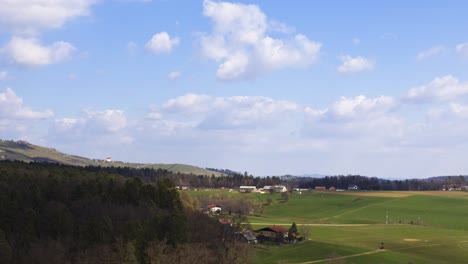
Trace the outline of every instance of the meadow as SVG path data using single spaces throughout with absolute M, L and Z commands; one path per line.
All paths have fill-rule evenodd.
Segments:
M 290 194 L 287 201 L 283 201 L 279 194 L 242 194 L 224 191 L 225 192 L 197 192 L 196 196 L 216 195 L 230 197 L 234 199 L 247 199 L 259 206 L 266 203 L 268 197 L 273 201 L 269 206 L 265 205 L 248 217 L 253 229 L 274 225 L 290 226 L 295 221 L 300 231 L 308 233 L 306 241 L 294 244 L 272 245 L 259 244 L 255 246 L 256 250 L 255 263 L 468 263 L 468 192 L 320 192 L 312 191 L 299 194 Z M 379 249 L 383 241 L 384 249 Z

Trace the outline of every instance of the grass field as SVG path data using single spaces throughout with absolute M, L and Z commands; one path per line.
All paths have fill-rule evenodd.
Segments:
M 308 240 L 297 244 L 275 245 L 257 244 L 255 263 L 437 263 L 468 263 L 468 192 L 312 192 L 300 194 L 290 194 L 287 202 L 281 202 L 279 195 L 261 194 L 244 194 L 224 192 L 197 192 L 197 196 L 216 195 L 224 195 L 237 199 L 249 199 L 257 204 L 265 203 L 267 198 L 272 198 L 273 204 L 263 207 L 262 214 L 248 217 L 254 229 L 274 224 L 289 227 L 294 220 L 297 224 L 300 230 L 308 230 Z M 379 250 L 380 242 L 384 242 L 385 250 Z M 388 213 L 388 225 L 385 221 Z

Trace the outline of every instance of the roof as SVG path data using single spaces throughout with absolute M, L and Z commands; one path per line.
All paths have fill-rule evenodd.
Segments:
M 277 233 L 289 232 L 287 231 L 289 230 L 283 227 L 274 225 L 274 226 L 267 227 L 257 230 L 257 232 L 262 231 L 271 231 Z
M 245 239 L 249 241 L 255 240 L 257 239 L 250 231 L 246 231 L 241 234 L 245 237 Z
M 222 225 L 232 224 L 232 221 L 229 219 L 224 218 L 220 218 L 219 220 L 218 218 L 219 223 L 224 224 Z
M 211 204 L 206 207 L 209 209 L 210 209 L 214 207 L 220 207 L 221 209 L 221 206 L 213 204 Z

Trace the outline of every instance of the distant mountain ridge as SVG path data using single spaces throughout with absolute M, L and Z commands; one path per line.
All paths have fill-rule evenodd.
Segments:
M 35 145 L 25 141 L 0 140 L 0 160 L 18 160 L 28 162 L 49 162 L 77 166 L 97 166 L 108 167 L 112 166 L 117 167 L 146 168 L 159 169 L 163 169 L 177 173 L 212 176 L 210 175 L 221 176 L 225 174 L 213 171 L 190 165 L 182 164 L 165 164 L 151 163 L 147 164 L 141 163 L 133 163 L 118 161 L 91 159 L 74 155 L 71 155 L 60 152 L 55 149 Z

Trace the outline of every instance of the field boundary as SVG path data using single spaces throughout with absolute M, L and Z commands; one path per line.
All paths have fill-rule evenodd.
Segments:
M 351 255 L 336 257 L 323 259 L 311 261 L 297 263 L 300 264 L 306 264 L 319 263 L 332 260 L 336 260 L 350 258 L 360 256 L 373 254 L 387 251 L 385 250 L 377 249 L 379 250 L 375 250 L 361 253 Z

